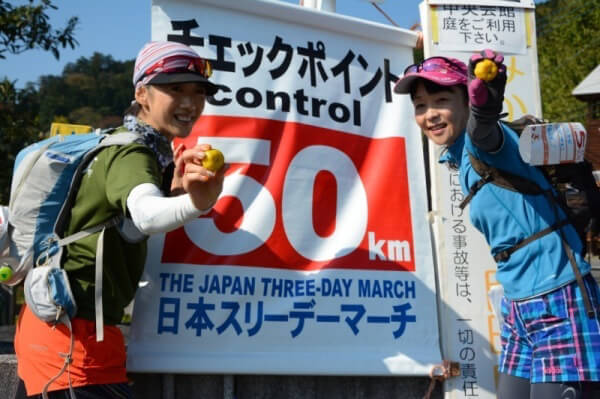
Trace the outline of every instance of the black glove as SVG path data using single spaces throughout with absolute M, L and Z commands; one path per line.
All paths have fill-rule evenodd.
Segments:
M 468 71 L 468 90 L 470 102 L 471 112 L 475 118 L 490 121 L 497 121 L 500 117 L 503 106 L 504 93 L 507 79 L 506 72 L 506 67 L 503 63 L 504 59 L 503 55 L 495 52 L 489 49 L 486 49 L 470 57 Z M 485 81 L 476 76 L 475 72 L 477 64 L 486 60 L 492 61 L 497 69 L 497 73 L 495 77 L 489 81 Z

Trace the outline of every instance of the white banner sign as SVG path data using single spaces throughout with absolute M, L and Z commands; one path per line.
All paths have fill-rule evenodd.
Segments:
M 261 1 L 215 0 L 190 1 L 154 0 L 152 10 L 152 39 L 185 42 L 213 63 L 213 79 L 222 89 L 209 102 L 191 137 L 182 142 L 188 147 L 206 141 L 223 150 L 229 166 L 223 192 L 213 211 L 176 231 L 151 239 L 143 286 L 136 297 L 128 356 L 129 371 L 280 374 L 394 375 L 428 375 L 432 364 L 440 362 L 434 269 L 429 227 L 425 221 L 427 208 L 421 139 L 408 97 L 392 96 L 392 84 L 412 60 L 415 33 L 286 4 Z

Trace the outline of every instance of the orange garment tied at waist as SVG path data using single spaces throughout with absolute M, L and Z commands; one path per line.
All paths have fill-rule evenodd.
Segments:
M 69 389 L 69 376 L 73 387 L 83 386 L 95 384 L 107 384 L 127 382 L 126 369 L 126 355 L 123 335 L 116 326 L 104 326 L 104 341 L 96 342 L 95 322 L 77 318 L 73 318 L 72 323 L 74 338 L 74 346 L 72 356 L 72 362 L 67 370 L 50 386 L 49 391 L 64 389 Z M 70 339 L 70 332 L 65 324 L 59 323 L 55 327 L 51 324 L 42 321 L 35 316 L 28 307 L 24 305 L 21 311 L 17 325 L 14 343 L 18 364 L 18 374 L 25 384 L 27 395 L 33 395 L 40 394 L 45 384 L 58 373 L 63 366 L 65 360 L 59 353 L 69 353 Z

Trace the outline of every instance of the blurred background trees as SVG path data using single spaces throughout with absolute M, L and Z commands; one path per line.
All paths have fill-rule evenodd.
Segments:
M 46 75 L 40 77 L 37 83 L 28 83 L 24 89 L 17 89 L 14 83 L 6 78 L 0 82 L 0 204 L 8 204 L 10 174 L 15 157 L 19 149 L 46 136 L 49 131 L 52 122 L 59 122 L 83 124 L 101 128 L 121 126 L 123 112 L 129 105 L 133 97 L 132 79 L 134 60 L 122 62 L 116 61 L 109 55 L 95 53 L 91 58 L 79 58 L 75 63 L 68 63 L 60 76 Z
M 27 1 L 15 6 L 10 1 L 0 0 L 0 60 L 6 58 L 6 54 L 18 54 L 31 49 L 39 49 L 50 51 L 58 60 L 60 53 L 59 49 L 68 47 L 74 48 L 78 44 L 73 35 L 78 22 L 78 17 L 71 17 L 64 28 L 56 29 L 49 24 L 49 18 L 47 12 L 52 9 L 56 9 L 51 0 L 42 0 L 36 3 L 32 0 Z M 41 135 L 40 122 L 40 94 L 36 87 L 30 83 L 23 89 L 19 90 L 15 87 L 15 83 L 4 76 L 0 82 L 0 204 L 8 204 L 9 184 L 14 158 L 18 150 L 24 146 L 39 139 Z
M 21 148 L 46 136 L 52 122 L 65 122 L 90 125 L 101 128 L 121 125 L 122 113 L 130 103 L 133 95 L 131 80 L 134 61 L 117 62 L 109 55 L 95 53 L 89 58 L 82 57 L 75 62 L 67 64 L 60 76 L 46 75 L 20 89 L 9 78 L 0 76 L 0 110 L 0 204 L 8 204 L 10 178 L 15 156 Z M 75 48 L 78 44 L 74 36 L 79 19 L 71 16 L 64 27 L 56 28 L 49 23 L 48 11 L 58 8 L 52 0 L 0 1 L 0 75 L 2 59 L 11 54 L 18 54 L 31 49 L 41 49 L 51 52 L 57 60 L 60 56 L 60 50 L 68 47 Z
M 536 22 L 540 84 L 542 100 L 543 117 L 551 121 L 584 121 L 587 104 L 572 97 L 571 92 L 600 62 L 600 0 L 552 0 L 536 5 Z
M 116 61 L 109 55 L 95 53 L 89 58 L 80 58 L 74 63 L 67 64 L 61 76 L 46 75 L 41 77 L 38 82 L 38 91 L 40 98 L 44 99 L 40 106 L 39 120 L 41 129 L 49 130 L 51 123 L 55 121 L 63 121 L 71 123 L 84 124 L 102 128 L 121 125 L 122 119 L 122 114 L 133 99 L 133 91 L 131 79 L 133 72 L 134 60 L 122 62 Z

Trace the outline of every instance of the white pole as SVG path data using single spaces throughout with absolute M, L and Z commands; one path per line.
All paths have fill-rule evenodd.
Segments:
M 299 0 L 300 5 L 305 7 L 314 8 L 323 11 L 336 12 L 336 0 Z

